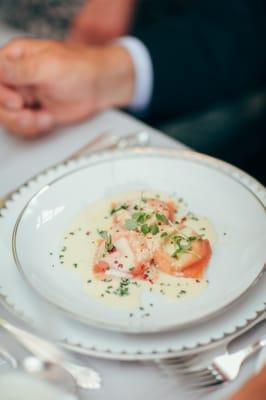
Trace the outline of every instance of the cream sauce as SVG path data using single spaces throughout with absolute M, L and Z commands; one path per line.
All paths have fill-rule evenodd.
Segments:
M 78 215 L 65 233 L 59 255 L 60 262 L 68 268 L 73 269 L 79 274 L 82 280 L 84 289 L 89 295 L 102 301 L 111 306 L 132 310 L 138 307 L 142 304 L 142 298 L 146 291 L 158 296 L 163 297 L 171 301 L 177 302 L 186 298 L 198 296 L 208 285 L 207 279 L 196 279 L 170 276 L 161 272 L 159 274 L 159 278 L 154 284 L 141 280 L 134 280 L 130 279 L 127 285 L 128 289 L 128 294 L 123 296 L 119 295 L 119 290 L 121 283 L 121 277 L 107 277 L 103 280 L 100 280 L 94 276 L 92 269 L 94 257 L 96 250 L 99 237 L 98 230 L 110 230 L 112 223 L 112 219 L 110 215 L 111 203 L 134 199 L 140 195 L 140 192 L 133 192 L 120 195 L 92 204 Z M 215 231 L 208 218 L 190 215 L 185 224 L 210 241 L 212 246 L 216 239 Z M 177 202 L 178 210 L 177 216 L 185 212 L 185 204 L 182 202 Z M 161 193 L 159 195 L 161 200 L 173 200 L 173 198 Z M 149 192 L 145 192 L 146 196 L 154 196 L 156 193 Z

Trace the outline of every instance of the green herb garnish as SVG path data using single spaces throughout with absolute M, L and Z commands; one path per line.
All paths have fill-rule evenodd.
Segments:
M 170 223 L 169 222 L 165 215 L 163 214 L 156 214 L 156 217 L 157 221 L 162 222 L 166 224 Z
M 194 241 L 200 238 L 196 236 L 189 236 L 188 239 L 190 241 Z
M 150 215 L 144 212 L 137 212 L 132 215 L 132 217 L 135 221 L 136 220 L 137 223 L 141 224 L 145 223 L 146 220 L 150 218 Z
M 99 235 L 105 240 L 105 248 L 107 252 L 110 252 L 114 247 L 113 243 L 112 242 L 112 238 L 111 234 L 110 234 L 106 231 L 98 231 Z
M 172 237 L 171 238 L 171 239 L 175 244 L 177 246 L 175 250 L 172 254 L 171 256 L 175 258 L 180 254 L 188 253 L 192 250 L 192 246 L 191 242 L 200 239 L 198 238 L 200 237 L 196 236 L 176 235 Z
M 151 235 L 155 235 L 159 232 L 159 228 L 157 224 L 154 224 L 150 226 L 150 232 L 153 234 Z
M 123 204 L 120 206 L 116 208 L 112 208 L 110 214 L 111 215 L 112 215 L 117 212 L 121 210 L 126 210 L 130 207 L 128 205 L 124 203 L 125 204 Z
M 150 218 L 150 215 L 144 212 L 137 212 L 133 214 L 131 219 L 126 220 L 125 224 L 125 228 L 128 230 L 133 230 L 135 229 L 140 225 L 144 224 L 146 220 Z
M 145 235 L 149 233 L 150 232 L 150 228 L 147 224 L 143 224 L 141 227 L 141 232 Z
M 128 230 L 135 230 L 138 226 L 138 225 L 137 221 L 132 218 L 125 221 L 125 228 Z
M 120 282 L 119 287 L 113 292 L 115 295 L 122 296 L 120 297 L 126 296 L 130 294 L 129 292 L 129 288 L 128 287 L 130 283 L 129 279 L 126 278 L 122 278 Z

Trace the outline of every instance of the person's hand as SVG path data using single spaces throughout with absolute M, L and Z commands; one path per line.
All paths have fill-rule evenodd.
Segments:
M 264 369 L 258 374 L 253 377 L 246 383 L 244 385 L 240 390 L 227 400 L 264 400 L 266 399 L 266 367 L 264 367 Z
M 68 35 L 68 40 L 86 44 L 104 44 L 120 36 L 125 35 L 128 33 L 134 12 L 134 7 L 137 0 L 89 0 L 82 8 L 74 20 Z
M 84 119 L 97 112 L 110 106 L 124 106 L 129 103 L 133 94 L 134 80 L 134 70 L 130 55 L 125 49 L 119 46 L 91 47 L 54 41 L 46 41 L 30 39 L 16 39 L 0 51 L 0 124 L 4 125 L 8 130 L 19 135 L 30 136 L 35 136 L 48 130 L 57 125 L 72 123 Z

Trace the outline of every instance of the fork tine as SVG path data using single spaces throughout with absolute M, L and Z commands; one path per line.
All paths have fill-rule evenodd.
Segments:
M 156 360 L 159 362 L 163 362 L 169 364 L 176 363 L 174 364 L 185 363 L 194 360 L 199 357 L 197 356 L 199 355 L 190 355 L 192 356 L 187 356 L 171 358 L 167 358 L 162 360 Z
M 157 363 L 160 365 L 164 365 L 164 366 L 169 368 L 170 369 L 181 370 L 181 371 L 186 369 L 191 368 L 197 363 L 198 356 L 196 354 L 195 356 L 185 357 L 175 358 L 162 360 L 158 360 Z
M 192 385 L 184 386 L 184 391 L 189 392 L 195 392 L 195 390 L 199 391 L 214 390 L 218 388 L 220 386 L 225 384 L 226 382 L 222 380 L 217 380 L 215 381 L 204 383 L 197 385 Z
M 185 381 L 190 382 L 194 382 L 199 383 L 205 380 L 217 379 L 217 376 L 208 371 L 204 372 L 206 373 L 196 374 L 181 374 L 180 377 L 182 379 Z
M 189 377 L 198 377 L 212 374 L 212 370 L 207 367 L 205 367 L 201 369 L 196 369 L 192 370 L 184 371 L 185 372 L 181 374 L 184 376 Z
M 218 379 L 223 379 L 219 373 L 211 367 L 200 370 L 196 370 L 185 373 L 180 375 L 182 377 L 186 380 L 190 380 L 192 379 L 198 381 L 198 382 L 202 380 L 211 378 Z
M 185 385 L 188 386 L 192 387 L 193 386 L 197 387 L 201 385 L 210 384 L 216 382 L 217 382 L 218 378 L 210 374 L 205 376 L 204 376 L 196 378 L 196 380 L 194 377 L 193 382 L 190 378 L 189 381 L 187 378 L 183 379 L 181 377 L 182 383 L 183 381 Z
M 160 365 L 162 365 L 170 370 L 174 372 L 174 371 L 182 373 L 183 372 L 190 371 L 194 366 L 195 368 L 196 363 L 194 362 L 187 362 L 189 363 L 177 364 L 178 365 L 172 364 L 167 364 L 163 363 Z
M 185 361 L 193 359 L 198 358 L 198 355 L 188 355 L 186 356 L 181 356 L 177 357 L 169 358 L 164 359 L 164 361 L 168 362 Z

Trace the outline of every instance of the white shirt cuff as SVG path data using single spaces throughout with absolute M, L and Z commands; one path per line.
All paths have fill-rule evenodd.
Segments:
M 153 67 L 151 57 L 149 52 L 145 45 L 138 39 L 130 36 L 120 38 L 115 42 L 126 48 L 130 54 L 132 58 L 135 70 L 135 86 L 133 98 L 130 104 L 129 103 L 129 108 L 134 112 L 144 112 L 148 107 L 150 103 L 152 97 L 154 76 L 153 75 Z

